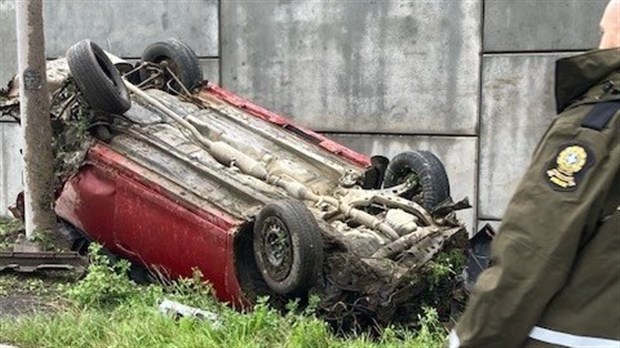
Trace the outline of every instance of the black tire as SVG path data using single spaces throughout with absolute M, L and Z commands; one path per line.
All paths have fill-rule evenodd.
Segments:
M 128 91 L 117 69 L 112 63 L 103 50 L 97 45 L 89 40 L 82 40 L 74 45 L 68 50 L 66 55 L 69 68 L 75 82 L 84 99 L 92 109 L 100 110 L 108 113 L 117 114 L 122 114 L 130 108 L 131 104 Z
M 418 178 L 419 184 L 417 189 L 406 192 L 402 196 L 409 199 L 418 194 L 422 193 L 422 206 L 429 210 L 450 197 L 450 190 L 449 181 L 444 167 L 441 161 L 433 154 L 427 151 L 411 151 L 401 153 L 394 157 L 387 167 L 384 182 L 384 188 L 388 188 L 404 182 L 411 174 L 415 174 Z
M 197 57 L 193 50 L 186 44 L 179 40 L 170 38 L 164 41 L 154 43 L 148 46 L 142 54 L 142 61 L 158 64 L 167 61 L 168 65 L 171 70 L 179 79 L 186 89 L 190 91 L 199 86 L 203 80 L 203 74 Z M 141 69 L 140 74 L 143 80 L 149 77 L 149 72 L 145 69 Z M 172 87 L 181 91 L 177 83 L 173 83 Z M 173 78 L 168 76 L 166 79 Z
M 323 243 L 319 227 L 314 217 L 307 207 L 297 200 L 287 200 L 267 204 L 261 211 L 254 226 L 254 236 L 253 241 L 254 253 L 257 265 L 266 283 L 271 290 L 278 294 L 291 297 L 304 296 L 315 283 L 320 274 L 323 260 Z

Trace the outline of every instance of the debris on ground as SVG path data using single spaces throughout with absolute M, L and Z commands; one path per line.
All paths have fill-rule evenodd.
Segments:
M 204 320 L 211 322 L 214 328 L 218 328 L 222 326 L 222 324 L 218 317 L 216 313 L 193 307 L 185 305 L 179 302 L 166 299 L 164 299 L 158 307 L 159 311 L 164 314 L 169 315 L 176 317 L 189 317 L 197 319 Z

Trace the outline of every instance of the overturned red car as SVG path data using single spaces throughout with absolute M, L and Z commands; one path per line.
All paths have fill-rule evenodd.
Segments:
M 277 302 L 317 294 L 326 312 L 337 316 L 364 316 L 379 322 L 389 322 L 399 315 L 413 316 L 420 310 L 422 293 L 429 289 L 428 264 L 446 249 L 458 247 L 458 236 L 465 236 L 463 224 L 457 220 L 453 211 L 469 207 L 466 200 L 454 203 L 450 197 L 449 182 L 442 164 L 433 154 L 425 151 L 403 152 L 390 161 L 378 155 L 370 159 L 204 80 L 194 52 L 181 41 L 171 39 L 147 46 L 140 63 L 133 66 L 109 54 L 87 39 L 70 48 L 65 59 L 49 68 L 64 78 L 52 92 L 59 194 L 54 208 L 59 218 L 74 229 L 75 249 L 83 249 L 83 241 L 97 241 L 110 251 L 154 273 L 168 277 L 190 276 L 198 268 L 221 300 L 242 306 L 265 294 Z M 457 276 L 450 276 L 452 286 Z

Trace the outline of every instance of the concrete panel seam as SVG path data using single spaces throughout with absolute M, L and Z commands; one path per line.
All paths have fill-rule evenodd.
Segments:
M 462 138 L 478 138 L 478 134 L 471 134 L 449 133 L 400 133 L 378 132 L 354 132 L 343 130 L 331 130 L 327 131 L 321 130 L 316 132 L 318 133 L 328 135 L 334 134 L 345 135 L 364 135 L 373 136 L 412 136 L 435 137 Z
M 517 56 L 524 55 L 533 56 L 538 55 L 561 54 L 569 54 L 573 53 L 578 54 L 591 49 L 572 49 L 570 50 L 553 50 L 519 51 L 487 51 L 483 52 L 483 57 L 504 56 Z
M 222 55 L 222 37 L 223 39 L 222 30 L 223 26 L 222 21 L 222 1 L 218 0 L 217 7 L 217 14 L 218 26 L 217 30 L 218 30 L 217 34 L 218 38 L 218 56 L 221 57 Z M 223 80 L 222 75 L 223 77 L 222 64 L 222 60 L 221 58 L 218 62 L 218 71 L 219 79 L 218 83 L 222 85 L 223 85 Z
M 480 188 L 480 170 L 481 144 L 480 137 L 482 125 L 481 126 L 483 101 L 484 55 L 482 53 L 478 63 L 479 64 L 478 79 L 478 102 L 477 106 L 478 108 L 476 124 L 476 145 L 475 162 L 474 171 L 475 169 L 473 186 L 474 195 L 473 200 L 475 200 L 474 209 L 474 220 L 479 219 L 480 210 L 479 186 Z M 480 18 L 481 22 L 480 29 L 480 46 L 482 51 L 484 51 L 485 35 L 485 12 L 486 0 L 481 2 L 481 9 Z M 474 234 L 472 230 L 469 235 Z

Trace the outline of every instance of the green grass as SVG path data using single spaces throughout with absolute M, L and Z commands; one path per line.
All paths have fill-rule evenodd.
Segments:
M 0 335 L 2 343 L 14 344 L 20 347 L 260 347 L 414 347 L 426 348 L 442 347 L 446 332 L 437 319 L 437 313 L 431 309 L 427 309 L 417 332 L 391 327 L 386 329 L 377 337 L 372 338 L 365 334 L 352 333 L 345 337 L 333 335 L 327 323 L 315 315 L 315 298 L 306 309 L 298 309 L 296 303 L 288 303 L 286 315 L 269 307 L 267 299 L 261 299 L 251 311 L 239 312 L 215 300 L 211 288 L 200 280 L 200 273 L 192 279 L 184 279 L 168 285 L 137 286 L 126 277 L 127 263 L 111 265 L 108 259 L 99 254 L 99 250 L 96 246 L 92 251 L 92 259 L 88 275 L 75 284 L 64 286 L 61 292 L 67 300 L 62 308 L 55 312 L 0 319 Z M 219 328 L 208 321 L 189 318 L 175 318 L 157 311 L 157 303 L 164 298 L 171 299 L 217 313 L 222 324 Z
M 2 274 L 0 277 L 0 297 L 4 297 L 11 294 L 30 295 L 48 299 L 60 298 L 63 291 L 67 286 L 62 284 L 68 282 L 75 280 L 75 274 L 64 273 L 55 271 L 56 273 L 49 272 L 45 275 L 37 274 L 33 274 L 28 276 L 23 274 Z
M 6 251 L 11 250 L 19 232 L 23 229 L 23 225 L 20 220 L 14 219 L 4 218 L 0 218 L 0 251 Z
M 111 309 L 85 308 L 72 307 L 59 314 L 32 316 L 0 321 L 0 336 L 3 340 L 21 347 L 177 347 L 402 347 L 412 347 L 429 348 L 442 346 L 444 334 L 435 327 L 425 326 L 416 334 L 391 328 L 385 330 L 381 337 L 372 339 L 367 336 L 354 334 L 349 337 L 336 337 L 330 331 L 326 323 L 313 316 L 294 314 L 281 315 L 263 304 L 258 304 L 251 312 L 241 313 L 225 308 L 218 312 L 223 323 L 219 329 L 208 322 L 185 318 L 176 319 L 160 314 L 153 305 L 133 303 Z M 429 321 L 435 320 L 430 312 Z
M 23 225 L 19 220 L 11 218 L 0 218 L 0 235 L 5 235 L 5 234 L 13 232 L 22 228 L 23 228 Z

